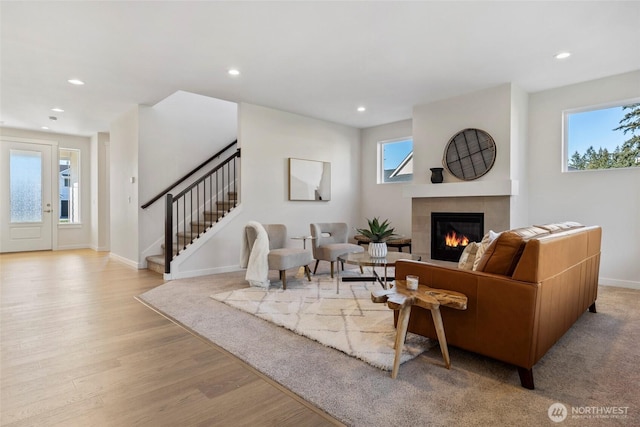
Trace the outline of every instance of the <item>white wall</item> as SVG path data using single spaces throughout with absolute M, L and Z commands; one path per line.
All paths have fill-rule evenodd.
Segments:
M 526 179 L 527 106 L 528 100 L 527 93 L 511 84 L 504 84 L 499 86 L 453 98 L 414 107 L 412 119 L 362 130 L 362 184 L 361 210 L 364 218 L 373 216 L 388 217 L 401 234 L 412 236 L 411 199 L 402 197 L 402 183 L 392 184 L 376 184 L 377 162 L 377 142 L 413 135 L 414 147 L 414 167 L 413 184 L 430 184 L 431 167 L 442 167 L 443 152 L 450 138 L 458 132 L 466 128 L 477 128 L 487 131 L 495 140 L 497 147 L 496 161 L 492 170 L 478 180 L 499 181 L 511 179 L 520 182 L 520 195 L 511 198 L 511 212 L 507 213 L 511 226 L 527 225 L 528 219 Z M 444 171 L 446 182 L 461 182 L 457 178 Z
M 152 107 L 140 106 L 139 113 L 139 169 L 138 186 L 140 197 L 138 206 L 145 203 L 224 147 L 238 138 L 238 108 L 236 103 L 182 91 L 178 91 Z M 145 210 L 139 210 L 139 237 L 140 249 L 139 262 L 144 266 L 146 256 L 160 254 L 164 233 L 164 197 Z M 213 162 L 202 169 L 202 173 L 213 168 L 217 164 Z M 177 194 L 185 185 L 172 189 L 172 194 Z M 224 154 L 230 155 L 232 150 Z
M 529 132 L 529 145 L 528 156 L 529 162 L 530 222 L 541 223 L 572 220 L 591 225 L 600 225 L 603 229 L 600 283 L 604 284 L 640 287 L 640 168 L 617 170 L 590 171 L 565 173 L 561 172 L 563 126 L 562 121 L 563 110 L 596 105 L 640 97 L 640 71 L 634 72 L 536 93 L 530 95 Z
M 510 121 L 511 133 L 510 137 L 511 141 L 510 148 L 510 178 L 514 181 L 518 181 L 518 194 L 510 196 L 510 228 L 514 228 L 523 227 L 529 225 L 529 210 L 528 171 L 527 153 L 528 141 L 528 93 L 511 84 L 511 100 Z
M 364 129 L 362 131 L 362 147 L 360 184 L 362 189 L 359 200 L 361 215 L 357 222 L 356 226 L 360 228 L 367 227 L 366 219 L 376 217 L 383 219 L 389 219 L 397 234 L 411 237 L 411 198 L 402 198 L 402 187 L 405 183 L 393 183 L 377 184 L 377 159 L 379 142 L 412 136 L 412 119 L 406 120 Z M 414 165 L 416 160 L 414 155 Z
M 466 128 L 475 128 L 483 130 L 490 134 L 496 143 L 496 160 L 492 169 L 477 180 L 510 180 L 511 145 L 511 84 L 504 84 L 496 87 L 424 105 L 415 106 L 413 110 L 414 160 L 414 184 L 430 183 L 430 167 L 442 167 L 443 154 L 448 141 L 458 132 Z M 460 180 L 444 170 L 444 182 L 459 182 Z
M 109 232 L 110 228 L 109 219 L 109 200 L 110 196 L 109 191 L 109 134 L 100 132 L 91 137 L 91 244 L 91 248 L 97 251 L 109 251 Z
M 2 135 L 31 139 L 49 140 L 58 142 L 57 148 L 68 148 L 80 150 L 81 155 L 80 159 L 81 177 L 81 203 L 81 224 L 57 224 L 57 240 L 53 242 L 53 248 L 58 250 L 84 248 L 89 248 L 91 239 L 91 149 L 90 138 L 86 137 L 46 132 L 31 131 L 19 129 L 7 128 L 1 128 Z M 58 206 L 55 206 L 55 213 L 59 215 Z M 53 153 L 57 158 L 58 152 Z M 54 233 L 54 240 L 56 233 Z
M 289 236 L 308 235 L 310 222 L 346 222 L 353 228 L 360 218 L 359 206 L 360 196 L 360 133 L 358 129 L 249 104 L 241 104 L 239 111 L 239 141 L 242 151 L 241 208 L 237 214 L 223 230 L 218 233 L 193 256 L 183 261 L 176 274 L 190 275 L 226 271 L 238 268 L 243 228 L 250 219 L 265 223 L 282 223 L 287 226 Z M 331 162 L 332 180 L 331 201 L 288 201 L 288 157 Z M 302 243 L 296 240 L 289 240 L 290 247 L 300 247 Z M 351 230 L 350 236 L 356 233 Z
M 110 198 L 110 245 L 111 255 L 124 262 L 135 267 L 139 267 L 138 244 L 138 209 L 139 203 L 137 178 L 138 180 L 138 123 L 139 109 L 137 105 L 114 120 L 111 125 L 110 134 L 109 190 Z M 130 179 L 134 177 L 134 184 Z

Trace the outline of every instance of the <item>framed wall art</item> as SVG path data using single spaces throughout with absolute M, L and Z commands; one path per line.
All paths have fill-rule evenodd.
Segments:
M 331 166 L 330 162 L 289 158 L 289 200 L 294 201 L 329 201 L 331 198 Z

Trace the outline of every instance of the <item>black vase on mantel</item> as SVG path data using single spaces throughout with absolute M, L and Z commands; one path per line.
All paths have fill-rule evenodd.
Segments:
M 435 184 L 444 182 L 443 181 L 443 168 L 442 168 L 436 167 L 438 168 L 430 168 L 430 169 L 432 173 L 431 178 L 431 182 Z

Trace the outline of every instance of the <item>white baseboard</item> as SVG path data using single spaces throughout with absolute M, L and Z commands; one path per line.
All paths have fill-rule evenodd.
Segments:
M 599 277 L 599 285 L 604 286 L 611 286 L 627 288 L 633 289 L 640 290 L 640 281 L 635 281 L 623 280 L 601 277 Z
M 58 251 L 61 250 L 65 250 L 84 249 L 90 249 L 91 247 L 85 244 L 76 244 L 72 245 L 57 246 L 57 247 L 54 249 Z
M 227 266 L 225 267 L 219 267 L 197 270 L 192 270 L 188 271 L 164 274 L 164 280 L 174 280 L 202 276 L 216 274 L 232 272 L 243 270 L 240 266 Z
M 117 261 L 121 262 L 127 265 L 136 269 L 140 269 L 141 268 L 138 262 L 129 259 L 113 253 L 114 252 L 110 252 L 109 257 Z

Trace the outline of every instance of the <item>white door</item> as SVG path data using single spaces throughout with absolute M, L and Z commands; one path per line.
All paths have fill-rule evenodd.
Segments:
M 46 250 L 52 250 L 52 234 L 55 211 L 52 196 L 53 179 L 52 170 L 52 146 L 48 144 L 40 144 L 2 140 L 0 150 L 0 252 L 12 252 Z

